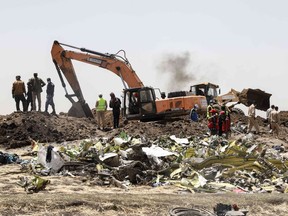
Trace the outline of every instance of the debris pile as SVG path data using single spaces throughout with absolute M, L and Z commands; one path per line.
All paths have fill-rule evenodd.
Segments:
M 288 164 L 285 148 L 269 148 L 264 144 L 258 143 L 253 134 L 243 134 L 241 138 L 230 141 L 218 136 L 190 136 L 186 138 L 179 138 L 175 136 L 160 136 L 155 140 L 151 140 L 144 136 L 132 137 L 123 132 L 111 139 L 105 137 L 92 139 L 87 139 L 80 142 L 68 143 L 57 146 L 36 144 L 32 152 L 37 152 L 37 156 L 31 160 L 22 164 L 22 169 L 36 175 L 52 175 L 83 176 L 98 185 L 114 185 L 128 190 L 130 185 L 150 185 L 154 187 L 168 184 L 172 184 L 191 192 L 225 192 L 229 191 L 239 193 L 271 192 L 288 193 Z
M 274 143 L 270 141 L 272 137 L 262 118 L 258 117 L 262 131 L 267 131 L 260 135 L 246 134 L 247 128 L 247 121 L 245 116 L 232 116 L 232 137 L 227 138 L 216 136 L 209 136 L 205 119 L 201 119 L 198 123 L 191 123 L 186 117 L 175 121 L 141 122 L 135 122 L 125 125 L 121 123 L 121 128 L 115 130 L 101 131 L 97 130 L 97 124 L 94 119 L 82 119 L 64 116 L 52 116 L 36 112 L 32 113 L 16 113 L 6 116 L 1 116 L 0 123 L 0 143 L 8 149 L 23 146 L 33 146 L 29 154 L 34 156 L 29 160 L 22 160 L 18 158 L 12 162 L 21 163 L 21 169 L 34 176 L 47 178 L 51 175 L 71 176 L 72 177 L 79 176 L 92 185 L 113 185 L 127 190 L 133 185 L 149 185 L 153 187 L 159 187 L 165 185 L 174 185 L 183 190 L 193 193 L 198 192 L 224 192 L 231 191 L 237 193 L 284 193 L 288 193 L 287 150 L 287 143 L 286 136 Z M 281 126 L 282 132 L 287 133 L 287 128 Z M 46 188 L 44 187 L 36 188 L 35 192 Z

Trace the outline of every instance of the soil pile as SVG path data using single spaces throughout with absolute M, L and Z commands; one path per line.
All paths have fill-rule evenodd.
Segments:
M 161 135 L 175 135 L 179 137 L 185 137 L 193 135 L 202 134 L 207 132 L 205 121 L 193 124 L 187 117 L 179 118 L 167 121 L 148 122 L 130 121 L 128 124 L 120 123 L 120 128 L 116 130 L 111 130 L 112 126 L 112 113 L 108 111 L 105 118 L 106 120 L 107 130 L 103 131 L 97 129 L 97 123 L 96 119 L 80 118 L 70 117 L 64 114 L 56 116 L 41 112 L 26 112 L 28 113 L 17 112 L 4 116 L 0 116 L 0 145 L 3 145 L 8 148 L 15 148 L 30 145 L 32 139 L 42 143 L 54 142 L 59 143 L 66 141 L 78 140 L 98 136 L 114 136 L 123 131 L 132 136 L 144 136 L 150 139 L 154 139 Z
M 117 135 L 122 131 L 123 131 L 131 136 L 142 136 L 153 140 L 160 136 L 167 135 L 167 136 L 174 135 L 178 137 L 188 137 L 196 135 L 201 136 L 207 133 L 208 129 L 206 124 L 206 120 L 202 117 L 199 123 L 194 123 L 189 120 L 188 116 L 167 120 L 150 122 L 130 121 L 126 124 L 120 121 L 120 128 L 115 130 L 111 129 L 113 125 L 112 121 L 113 117 L 111 111 L 107 111 L 105 118 L 107 129 L 103 131 L 97 129 L 98 125 L 96 119 L 68 117 L 65 113 L 61 113 L 57 116 L 48 114 L 43 112 L 30 112 L 24 113 L 20 112 L 16 112 L 9 115 L 0 116 L 0 144 L 7 148 L 15 148 L 30 145 L 32 139 L 42 143 L 54 142 L 59 143 L 66 141 L 71 141 L 100 136 L 112 137 Z M 285 126 L 281 133 L 285 136 L 288 123 L 288 111 L 281 111 L 280 113 L 282 126 Z M 240 122 L 243 124 L 247 124 L 247 117 L 243 115 L 232 114 L 232 125 L 235 125 Z M 257 119 L 260 126 L 261 127 L 267 127 L 267 122 L 262 118 L 258 116 Z M 272 134 L 266 133 L 262 135 L 267 137 L 272 136 Z

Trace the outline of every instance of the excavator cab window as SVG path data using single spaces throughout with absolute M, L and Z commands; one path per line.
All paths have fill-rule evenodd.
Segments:
M 125 97 L 126 95 L 125 99 L 127 100 L 125 100 L 127 108 L 126 112 L 124 112 L 128 115 L 132 115 L 141 113 L 140 112 L 139 107 L 139 95 L 138 91 L 127 91 Z
M 146 87 L 148 88 L 130 89 L 125 91 L 124 94 L 124 102 L 125 100 L 124 108 L 124 112 L 128 119 L 132 119 L 137 116 L 139 116 L 144 117 L 148 115 L 152 115 L 156 113 L 155 94 L 154 89 L 150 88 Z

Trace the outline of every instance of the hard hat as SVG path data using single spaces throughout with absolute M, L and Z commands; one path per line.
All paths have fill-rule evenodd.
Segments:
M 215 104 L 217 102 L 213 99 L 212 98 L 209 102 L 209 104 Z
M 196 109 L 200 108 L 199 107 L 198 104 L 195 104 L 194 107 Z

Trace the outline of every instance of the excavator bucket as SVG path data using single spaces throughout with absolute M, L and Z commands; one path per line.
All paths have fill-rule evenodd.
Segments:
M 85 117 L 89 117 L 93 118 L 94 117 L 91 110 L 90 109 L 88 104 L 87 103 L 83 104 L 78 101 L 79 102 L 74 102 L 68 112 L 68 116 L 79 117 L 77 118 Z
M 244 89 L 239 93 L 237 95 L 239 99 L 239 102 L 247 106 L 248 106 L 253 102 L 256 106 L 256 108 L 260 110 L 265 111 L 270 107 L 270 98 L 272 94 L 267 93 L 259 89 L 253 89 L 247 88 L 249 89 Z

